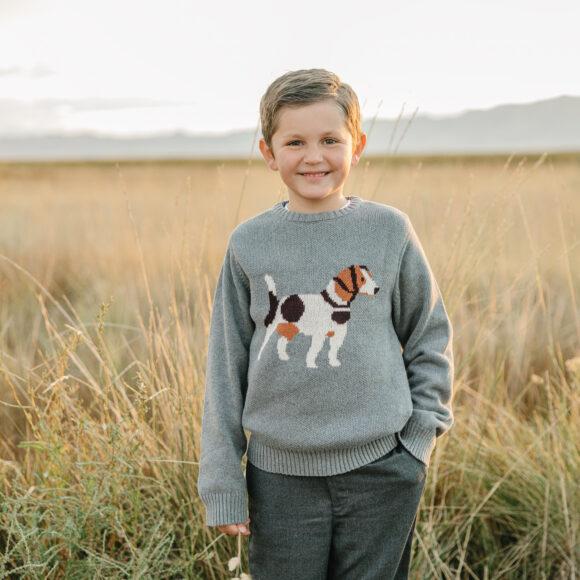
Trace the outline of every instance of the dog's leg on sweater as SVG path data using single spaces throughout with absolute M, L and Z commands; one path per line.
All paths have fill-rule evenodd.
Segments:
M 328 355 L 330 365 L 335 367 L 340 366 L 340 362 L 337 357 L 338 351 L 342 344 L 345 338 L 347 331 L 347 325 L 346 324 L 337 326 L 336 330 L 332 331 L 335 333 L 330 337 L 330 347 Z
M 286 349 L 288 342 L 289 342 L 287 338 L 283 336 L 280 336 L 277 343 L 277 348 L 279 359 L 285 361 L 289 360 L 289 357 L 287 353 Z
M 317 368 L 316 362 L 316 358 L 323 346 L 326 336 L 323 334 L 314 334 L 312 337 L 312 342 L 306 357 L 307 368 Z

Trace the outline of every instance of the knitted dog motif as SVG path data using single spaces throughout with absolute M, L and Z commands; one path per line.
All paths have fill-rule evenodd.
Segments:
M 278 299 L 273 278 L 269 275 L 265 275 L 265 280 L 269 290 L 270 310 L 264 321 L 267 328 L 265 338 L 258 355 L 258 360 L 271 336 L 276 330 L 279 336 L 277 346 L 279 360 L 290 360 L 285 347 L 299 333 L 313 337 L 306 357 L 307 368 L 317 368 L 316 359 L 324 344 L 325 338 L 329 337 L 330 345 L 328 356 L 330 365 L 336 367 L 341 364 L 337 357 L 337 353 L 345 338 L 347 331 L 347 323 L 350 318 L 350 306 L 357 295 L 362 294 L 373 297 L 379 290 L 367 266 L 351 265 L 343 270 L 331 280 L 322 292 L 315 294 L 294 294 Z

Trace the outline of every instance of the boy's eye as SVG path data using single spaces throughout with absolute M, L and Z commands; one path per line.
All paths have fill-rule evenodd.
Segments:
M 337 140 L 333 138 L 326 138 L 325 140 L 324 138 L 324 143 L 327 144 L 332 144 L 337 143 Z
M 288 146 L 298 146 L 302 143 L 300 141 L 296 140 L 288 143 Z

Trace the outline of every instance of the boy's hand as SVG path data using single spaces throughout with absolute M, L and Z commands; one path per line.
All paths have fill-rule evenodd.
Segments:
M 220 526 L 217 526 L 219 530 L 223 533 L 236 536 L 239 534 L 246 536 L 251 534 L 247 526 L 249 525 L 250 519 L 243 523 Z

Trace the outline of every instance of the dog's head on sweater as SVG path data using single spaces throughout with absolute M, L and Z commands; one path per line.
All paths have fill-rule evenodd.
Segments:
M 358 294 L 364 294 L 369 296 L 373 296 L 378 293 L 379 288 L 373 279 L 371 273 L 367 267 L 363 265 L 351 265 L 340 272 L 337 276 L 333 278 L 334 284 L 334 292 L 338 298 L 344 302 L 351 303 Z

